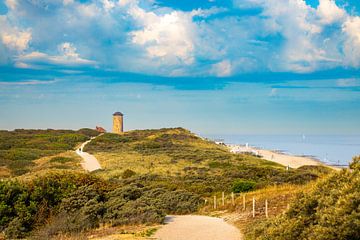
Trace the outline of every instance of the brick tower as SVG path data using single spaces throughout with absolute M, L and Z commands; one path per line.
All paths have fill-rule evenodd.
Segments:
M 123 114 L 120 112 L 115 112 L 113 115 L 113 133 L 122 134 L 123 132 Z

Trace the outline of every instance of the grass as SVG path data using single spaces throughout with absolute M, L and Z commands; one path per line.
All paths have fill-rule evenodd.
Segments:
M 23 206 L 23 211 L 18 211 L 7 197 L 8 193 L 0 195 L 7 199 L 4 204 L 11 207 L 6 209 L 3 221 L 7 224 L 4 228 L 9 236 L 26 236 L 42 229 L 41 238 L 53 237 L 60 233 L 62 239 L 79 239 L 78 231 L 92 231 L 102 224 L 109 225 L 104 231 L 119 239 L 142 239 L 155 231 L 147 228 L 141 233 L 124 231 L 138 224 L 159 224 L 166 214 L 177 214 L 194 213 L 198 211 L 213 214 L 211 201 L 216 194 L 220 200 L 221 192 L 225 192 L 227 203 L 219 209 L 233 213 L 239 213 L 242 197 L 236 199 L 236 207 L 231 205 L 229 195 L 235 183 L 251 183 L 251 188 L 237 188 L 241 191 L 247 191 L 256 188 L 254 192 L 247 193 L 246 205 L 250 207 L 252 195 L 259 199 L 259 218 L 262 214 L 262 204 L 265 196 L 271 204 L 271 216 L 283 210 L 301 186 L 330 172 L 327 168 L 315 166 L 286 170 L 284 166 L 246 154 L 231 154 L 226 147 L 197 137 L 189 131 L 181 128 L 152 130 L 138 130 L 127 132 L 121 135 L 107 133 L 96 138 L 87 145 L 84 150 L 95 155 L 103 168 L 86 175 L 80 167 L 81 158 L 72 150 L 91 136 L 92 131 L 86 130 L 75 131 L 53 130 L 40 131 L 36 130 L 20 130 L 12 132 L 1 131 L 0 137 L 9 136 L 10 144 L 0 140 L 0 150 L 8 154 L 13 151 L 17 152 L 16 158 L 0 158 L 2 164 L 0 172 L 3 176 L 16 175 L 21 184 L 6 185 L 0 190 L 23 194 L 18 200 L 17 206 Z M 114 225 L 129 225 L 121 232 L 113 229 Z M 18 221 L 25 210 L 28 214 L 24 221 Z M 35 219 L 34 213 L 43 214 Z M 248 209 L 241 214 L 249 215 Z M 16 213 L 8 212 L 13 207 Z
M 51 239 L 56 240 L 77 240 L 81 239 L 88 240 L 88 239 L 95 240 L 110 240 L 108 239 L 115 240 L 144 240 L 151 239 L 150 237 L 155 233 L 160 226 L 155 225 L 155 226 L 138 225 L 132 226 L 117 226 L 113 227 L 108 225 L 104 225 L 96 229 L 90 230 L 86 232 L 75 234 L 62 234 L 58 236 L 55 236 Z
M 360 239 L 360 224 L 359 220 L 360 212 L 360 156 L 357 156 L 350 165 L 350 169 L 344 169 L 329 175 L 314 184 L 310 184 L 305 188 L 297 192 L 296 196 L 283 214 L 278 215 L 266 220 L 262 219 L 253 224 L 247 226 L 246 231 L 246 239 L 277 239 L 281 240 L 292 239 L 316 239 L 320 240 L 339 239 Z
M 99 161 L 104 170 L 94 173 L 106 179 L 122 179 L 123 173 L 128 170 L 135 172 L 135 176 L 128 180 L 147 184 L 164 184 L 172 188 L 181 187 L 205 196 L 212 193 L 221 191 L 230 192 L 235 181 L 248 180 L 256 183 L 257 188 L 262 188 L 269 185 L 276 184 L 291 183 L 302 184 L 315 179 L 324 173 L 331 171 L 320 167 L 309 167 L 286 171 L 284 166 L 246 154 L 231 154 L 225 146 L 217 145 L 211 141 L 204 140 L 196 136 L 189 131 L 181 128 L 171 128 L 173 129 L 141 130 L 130 131 L 120 135 L 108 133 L 98 137 L 86 146 L 84 150 L 94 154 Z
M 46 130 L 30 130 L 19 129 L 12 131 L 0 131 L 0 175 L 2 178 L 6 177 L 17 176 L 28 173 L 38 166 L 34 161 L 41 158 L 57 155 L 67 151 L 72 150 L 80 143 L 85 141 L 91 137 L 98 134 L 95 130 L 87 129 L 81 129 L 77 131 L 67 130 L 54 130 L 50 129 Z M 67 165 L 57 165 L 61 168 L 67 168 Z M 73 156 L 71 159 L 75 159 Z
M 55 155 L 49 156 L 44 157 L 33 161 L 34 165 L 28 174 L 33 174 L 39 171 L 46 171 L 50 169 L 64 169 L 77 171 L 81 171 L 83 169 L 82 168 L 80 164 L 82 162 L 82 158 L 79 156 L 73 151 L 66 151 Z
M 254 225 L 266 220 L 265 209 L 265 201 L 268 200 L 268 215 L 270 219 L 284 213 L 292 202 L 296 199 L 297 194 L 309 190 L 315 184 L 311 181 L 310 183 L 303 185 L 286 184 L 266 187 L 255 191 L 239 194 L 235 194 L 235 200 L 233 206 L 230 193 L 225 195 L 225 205 L 222 205 L 221 194 L 217 194 L 217 209 L 214 211 L 214 201 L 213 197 L 207 199 L 207 204 L 199 211 L 202 214 L 224 218 L 240 229 L 242 233 L 248 233 Z M 255 200 L 255 218 L 252 217 L 252 205 L 253 197 Z M 243 201 L 245 195 L 245 210 Z

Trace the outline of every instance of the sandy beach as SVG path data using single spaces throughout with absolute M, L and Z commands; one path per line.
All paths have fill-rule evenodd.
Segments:
M 288 166 L 291 168 L 298 168 L 302 166 L 313 165 L 327 165 L 321 162 L 306 156 L 295 156 L 282 153 L 269 150 L 255 148 L 255 147 L 239 145 L 228 145 L 229 148 L 232 153 L 241 153 L 248 152 L 261 156 L 263 159 L 281 164 L 281 165 Z

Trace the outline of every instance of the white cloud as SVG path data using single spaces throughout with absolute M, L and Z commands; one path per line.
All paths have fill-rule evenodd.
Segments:
M 257 30 L 268 32 L 268 34 L 280 34 L 285 40 L 280 49 L 276 51 L 272 59 L 269 63 L 269 68 L 273 71 L 311 72 L 343 65 L 344 57 L 341 50 L 343 36 L 339 27 L 336 31 L 332 30 L 332 33 L 327 33 L 325 27 L 336 22 L 341 23 L 347 19 L 347 13 L 332 0 L 320 0 L 319 5 L 316 9 L 310 6 L 303 0 L 242 0 L 237 2 L 239 7 L 260 7 L 263 9 L 261 15 L 266 17 L 264 27 Z
M 29 29 L 23 30 L 16 27 L 11 26 L 8 22 L 6 17 L 4 16 L 0 16 L 0 24 L 1 28 L 0 33 L 0 38 L 3 44 L 11 51 L 21 52 L 27 49 L 30 41 L 31 41 L 32 37 L 31 30 Z
M 94 1 L 54 0 L 28 1 L 25 5 L 15 0 L 6 0 L 9 12 L 4 16 L 0 16 L 0 64 L 11 62 L 14 66 L 24 68 L 37 68 L 56 65 L 63 66 L 88 66 L 121 71 L 171 76 L 198 75 L 230 76 L 248 72 L 266 71 L 281 72 L 309 72 L 339 67 L 360 68 L 360 18 L 349 14 L 332 0 L 320 0 L 318 7 L 313 8 L 303 0 L 234 0 L 234 6 L 241 8 L 258 8 L 260 13 L 245 16 L 224 8 L 196 9 L 189 11 L 174 10 L 170 7 L 162 7 L 153 0 L 106 0 Z
M 192 17 L 190 14 L 177 11 L 173 11 L 163 15 L 158 15 L 153 12 L 147 12 L 138 7 L 133 7 L 130 11 L 131 16 L 137 21 L 142 28 L 141 30 L 137 30 L 130 33 L 133 43 L 144 46 L 149 57 L 152 58 L 157 58 L 166 65 L 183 64 L 191 65 L 194 61 L 193 53 L 194 47 L 192 39 L 192 33 L 194 26 L 192 22 Z
M 41 85 L 52 84 L 58 81 L 56 80 L 29 80 L 25 81 L 20 81 L 12 82 L 0 81 L 0 85 Z
M 49 65 L 57 65 L 70 67 L 89 66 L 93 66 L 97 63 L 94 61 L 85 59 L 80 57 L 75 48 L 71 43 L 66 42 L 59 45 L 58 48 L 59 55 L 48 55 L 48 54 L 36 51 L 26 54 L 21 55 L 17 57 L 17 64 L 24 67 L 28 66 L 33 67 L 37 67 Z
M 129 5 L 137 5 L 138 3 L 138 1 L 136 0 L 118 0 L 118 2 L 119 6 L 123 6 L 122 7 Z
M 350 17 L 344 22 L 342 30 L 346 35 L 347 36 L 344 43 L 345 65 L 349 65 L 357 68 L 360 67 L 360 17 Z
M 13 49 L 17 51 L 21 51 L 26 50 L 31 39 L 31 32 L 29 31 L 16 31 L 16 30 L 11 33 L 9 33 L 3 32 L 1 35 L 2 41 L 9 49 Z
M 231 75 L 232 73 L 232 66 L 230 61 L 228 60 L 224 60 L 220 62 L 212 65 L 211 73 L 216 76 L 221 77 L 226 77 Z
M 5 0 L 5 3 L 7 7 L 11 9 L 15 9 L 18 3 L 17 0 Z
M 115 6 L 116 5 L 115 2 L 114 2 L 110 0 L 102 0 L 103 6 L 106 11 L 108 11 L 112 10 Z
M 334 0 L 319 0 L 319 5 L 317 9 L 317 14 L 320 18 L 320 22 L 324 24 L 331 24 L 338 21 L 342 20 L 346 15 L 346 13 L 344 9 L 338 7 L 335 2 Z
M 70 5 L 74 3 L 74 0 L 63 0 L 63 3 L 65 6 Z

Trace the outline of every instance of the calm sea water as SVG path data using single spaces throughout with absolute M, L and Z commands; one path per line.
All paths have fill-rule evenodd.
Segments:
M 354 155 L 360 155 L 360 135 L 284 135 L 209 135 L 204 137 L 211 139 L 221 139 L 228 144 L 245 144 L 247 143 L 251 146 L 265 149 L 281 151 L 293 155 L 304 155 L 311 156 L 325 163 L 336 165 L 348 165 Z

